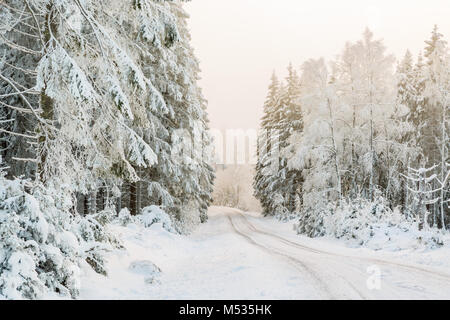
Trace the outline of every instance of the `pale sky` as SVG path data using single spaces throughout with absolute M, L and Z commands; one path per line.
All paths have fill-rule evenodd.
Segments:
M 209 102 L 208 110 L 212 128 L 223 129 L 257 129 L 271 74 L 274 69 L 280 77 L 285 77 L 285 69 L 290 61 L 298 68 L 306 59 L 323 57 L 330 59 L 340 53 L 346 41 L 355 41 L 359 39 L 366 26 L 370 27 L 376 38 L 383 38 L 389 52 L 401 58 L 408 47 L 414 55 L 424 48 L 424 41 L 429 39 L 433 27 L 436 23 L 447 40 L 450 40 L 450 4 L 449 0 L 317 0 L 304 1 L 296 0 L 193 0 L 185 6 L 191 17 L 189 24 L 191 29 L 192 43 L 202 68 L 202 79 L 200 83 Z

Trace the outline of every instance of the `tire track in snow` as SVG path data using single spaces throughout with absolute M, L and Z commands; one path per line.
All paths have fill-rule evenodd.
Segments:
M 401 299 L 402 295 L 398 293 L 397 287 L 406 281 L 410 287 L 416 286 L 416 279 L 428 279 L 427 284 L 430 284 L 430 280 L 439 285 L 443 282 L 448 284 L 445 286 L 450 286 L 450 275 L 438 271 L 425 269 L 418 266 L 409 265 L 392 261 L 388 261 L 376 258 L 351 256 L 329 252 L 302 245 L 284 238 L 278 235 L 259 229 L 252 224 L 243 213 L 239 211 L 235 211 L 242 219 L 253 232 L 259 233 L 279 240 L 283 243 L 317 255 L 324 260 L 325 256 L 339 258 L 340 260 L 344 259 L 348 259 L 348 261 L 359 261 L 363 263 L 388 267 L 383 273 L 387 272 L 392 275 L 390 281 L 385 280 L 384 287 L 390 291 L 389 295 L 394 295 Z M 344 277 L 338 274 L 335 275 L 342 279 L 357 292 L 362 297 L 364 297 L 356 287 Z M 417 275 L 413 278 L 409 278 L 404 281 L 399 280 L 398 275 L 403 276 L 411 273 Z M 366 277 L 368 276 L 357 267 L 348 262 L 345 265 L 354 267 L 354 269 Z M 401 273 L 394 276 L 391 271 L 400 272 L 402 268 L 406 273 Z M 342 263 L 334 259 L 335 262 Z
M 331 297 L 335 298 L 330 292 L 330 288 L 323 279 L 324 277 L 320 277 L 317 272 L 311 270 L 311 268 L 307 267 L 305 263 L 290 255 L 281 253 L 275 248 L 270 248 L 266 245 L 259 244 L 252 238 L 248 235 L 243 235 L 245 237 L 250 240 L 254 244 L 264 248 L 266 250 L 286 258 L 295 264 L 301 264 L 301 266 L 304 270 L 299 271 L 306 271 L 312 275 L 316 281 L 321 283 Z M 244 215 L 238 212 L 243 221 L 248 228 L 253 232 L 257 233 L 262 234 L 269 237 L 274 238 L 283 243 L 292 247 L 294 244 L 296 248 L 299 248 L 305 251 L 309 251 L 318 254 L 322 254 L 322 252 L 311 248 L 300 245 L 278 236 L 258 229 L 252 224 L 248 221 Z M 354 291 L 359 298 L 364 300 L 367 299 L 362 292 L 355 287 L 351 282 L 344 277 L 334 272 L 333 273 L 333 278 L 338 278 L 342 280 L 352 291 Z M 230 216 L 228 216 L 235 230 L 242 235 L 236 228 Z
M 310 252 L 322 255 L 327 255 L 336 257 L 352 259 L 356 259 L 362 261 L 371 262 L 371 263 L 389 266 L 395 266 L 414 271 L 414 272 L 427 273 L 433 276 L 436 276 L 446 281 L 450 282 L 450 274 L 447 274 L 435 271 L 425 269 L 420 267 L 394 262 L 378 259 L 361 257 L 342 255 L 313 248 L 302 245 L 284 238 L 275 234 L 270 233 L 257 228 L 240 212 L 238 213 L 254 231 L 278 239 L 284 243 L 303 249 Z
M 309 268 L 301 261 L 295 258 L 288 255 L 283 254 L 265 246 L 257 242 L 252 238 L 248 235 L 238 229 L 233 221 L 233 219 L 228 215 L 229 220 L 231 225 L 236 233 L 245 239 L 246 241 L 271 255 L 277 255 L 282 257 L 288 260 L 291 265 L 298 270 L 303 273 L 309 273 L 310 277 L 316 284 L 326 296 L 325 299 L 336 299 L 331 293 L 326 283 L 321 279 Z

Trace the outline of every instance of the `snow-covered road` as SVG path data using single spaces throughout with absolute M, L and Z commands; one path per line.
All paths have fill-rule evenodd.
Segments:
M 309 244 L 302 244 L 301 238 L 293 240 L 269 230 L 256 227 L 245 214 L 236 211 L 233 215 L 229 213 L 228 218 L 235 231 L 250 243 L 276 258 L 283 259 L 296 268 L 302 277 L 309 282 L 314 290 L 310 293 L 326 299 L 411 299 L 432 298 L 441 299 L 450 298 L 450 274 L 421 266 L 382 259 L 375 257 L 354 255 L 351 249 L 347 250 L 340 248 L 340 252 L 336 252 L 320 249 Z
M 104 278 L 86 270 L 81 298 L 86 299 L 314 299 L 450 299 L 450 273 L 447 268 L 414 263 L 418 258 L 413 254 L 384 253 L 363 249 L 353 249 L 325 240 L 316 240 L 298 236 L 290 229 L 290 225 L 259 217 L 255 214 L 247 214 L 235 209 L 214 207 L 210 211 L 210 220 L 187 238 L 167 233 L 160 227 L 138 230 L 118 227 L 129 254 L 112 253 L 108 259 L 109 277 Z M 145 282 L 145 274 L 133 272 L 129 266 L 140 261 L 152 261 L 163 270 L 158 284 Z

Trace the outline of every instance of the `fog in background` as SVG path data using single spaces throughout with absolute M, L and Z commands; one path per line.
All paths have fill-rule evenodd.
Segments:
M 259 123 L 271 73 L 275 69 L 281 77 L 285 77 L 285 69 L 290 61 L 297 67 L 310 58 L 318 58 L 322 56 L 327 59 L 331 59 L 342 50 L 346 41 L 355 41 L 361 38 L 362 33 L 367 25 L 374 32 L 375 38 L 383 38 L 390 52 L 401 58 L 408 47 L 415 56 L 424 46 L 424 40 L 429 39 L 434 24 L 438 24 L 446 39 L 450 39 L 450 4 L 448 0 L 394 0 L 361 1 L 355 0 L 334 1 L 330 0 L 300 1 L 296 0 L 193 0 L 185 6 L 191 16 L 190 23 L 192 38 L 192 44 L 201 63 L 202 73 L 201 85 L 209 102 L 209 114 L 212 128 L 223 129 L 256 129 Z

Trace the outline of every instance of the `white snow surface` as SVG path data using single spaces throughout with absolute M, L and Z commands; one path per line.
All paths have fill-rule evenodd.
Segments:
M 148 228 L 131 223 L 126 227 L 114 225 L 111 230 L 120 235 L 126 250 L 110 252 L 107 256 L 108 277 L 97 274 L 86 265 L 82 268 L 83 274 L 81 281 L 81 299 L 243 299 L 450 299 L 450 249 L 448 245 L 433 250 L 425 249 L 413 249 L 397 251 L 388 251 L 346 247 L 344 242 L 328 238 L 312 239 L 294 234 L 292 223 L 282 223 L 270 218 L 263 218 L 256 213 L 244 213 L 236 209 L 212 207 L 209 212 L 210 219 L 189 236 L 176 235 L 165 230 L 160 222 Z

